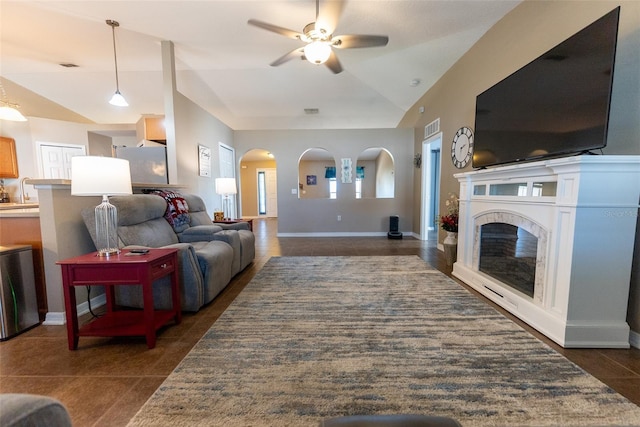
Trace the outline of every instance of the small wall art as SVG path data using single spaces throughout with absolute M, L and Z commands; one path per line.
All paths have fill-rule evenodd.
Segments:
M 199 176 L 207 177 L 211 177 L 211 149 L 208 147 L 202 145 L 198 145 L 199 159 Z
M 341 161 L 342 168 L 340 169 L 342 170 L 341 179 L 342 183 L 352 183 L 352 159 L 350 158 L 342 158 Z
M 307 175 L 306 177 L 307 185 L 316 185 L 317 183 L 317 176 L 315 175 Z

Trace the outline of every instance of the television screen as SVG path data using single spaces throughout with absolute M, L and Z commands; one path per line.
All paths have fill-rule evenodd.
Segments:
M 473 167 L 478 168 L 516 162 L 583 153 L 606 147 L 607 129 L 617 37 L 619 13 L 618 7 L 522 68 L 477 96 L 474 144 Z

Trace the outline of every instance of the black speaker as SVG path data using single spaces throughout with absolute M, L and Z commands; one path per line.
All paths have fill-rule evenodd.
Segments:
M 399 216 L 395 215 L 391 215 L 393 216 L 390 216 L 388 238 L 391 239 L 402 239 L 403 236 L 401 232 L 397 231 L 399 230 Z

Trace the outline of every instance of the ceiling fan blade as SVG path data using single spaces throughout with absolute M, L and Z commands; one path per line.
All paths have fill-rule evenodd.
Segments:
M 305 48 L 301 47 L 293 50 L 284 55 L 273 62 L 269 65 L 276 67 L 297 57 L 303 59 L 304 53 L 304 49 Z
M 316 27 L 326 30 L 327 34 L 332 34 L 335 30 L 347 2 L 346 0 L 327 0 L 322 2 L 322 6 L 319 10 L 319 14 L 316 18 Z
M 296 31 L 274 25 L 254 19 L 250 19 L 247 23 L 254 26 L 279 34 L 283 35 L 290 38 L 299 40 L 302 36 L 302 34 Z
M 342 49 L 351 48 L 363 48 L 383 46 L 387 45 L 389 40 L 388 36 L 370 35 L 340 35 L 332 38 L 332 43 L 333 47 Z
M 343 71 L 343 69 L 338 59 L 336 54 L 335 54 L 332 49 L 329 59 L 325 62 L 325 65 L 335 74 L 337 74 Z

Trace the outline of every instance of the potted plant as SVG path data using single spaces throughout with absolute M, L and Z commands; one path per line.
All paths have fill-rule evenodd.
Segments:
M 456 194 L 450 194 L 449 198 L 445 201 L 445 205 L 447 208 L 447 212 L 445 215 L 441 215 L 439 221 L 441 228 L 447 232 L 447 235 L 443 241 L 445 256 L 448 265 L 452 265 L 456 261 L 457 255 L 457 238 L 459 214 L 459 200 Z

